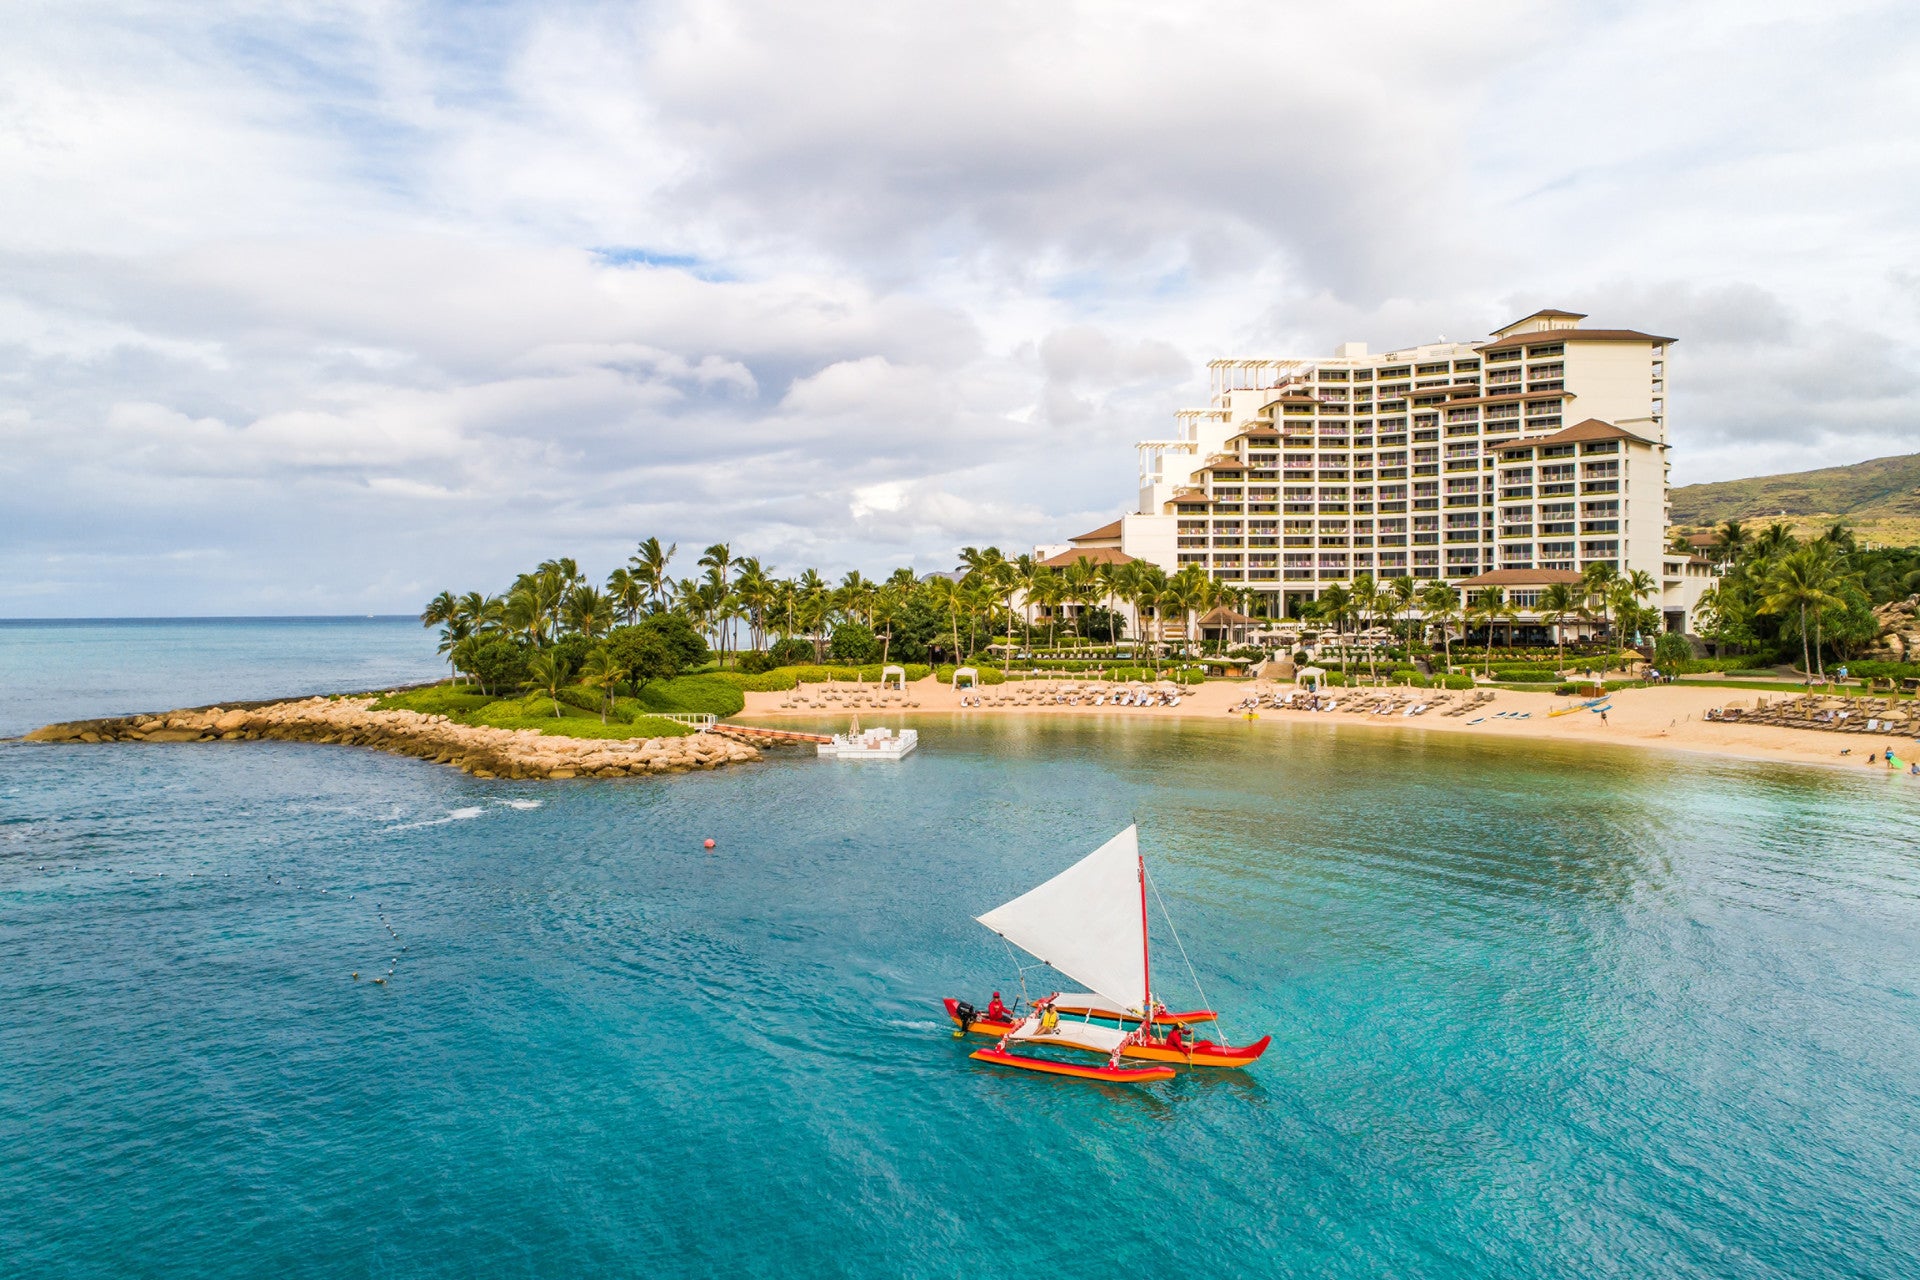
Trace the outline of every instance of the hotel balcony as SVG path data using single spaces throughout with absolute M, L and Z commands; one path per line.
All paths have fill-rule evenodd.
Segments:
M 1533 529 L 1531 525 L 1518 525 L 1514 526 L 1501 526 L 1499 533 L 1499 537 L 1504 540 L 1525 539 L 1531 539 L 1533 535 Z
M 1504 488 L 1500 491 L 1500 501 L 1517 501 L 1530 500 L 1534 493 L 1532 486 L 1522 486 L 1518 487 Z
M 1616 493 L 1620 491 L 1618 480 L 1586 481 L 1580 486 L 1580 493 L 1584 495 L 1606 493 Z
M 1595 520 L 1582 522 L 1580 531 L 1584 534 L 1602 534 L 1617 533 L 1619 529 L 1619 522 L 1615 520 Z

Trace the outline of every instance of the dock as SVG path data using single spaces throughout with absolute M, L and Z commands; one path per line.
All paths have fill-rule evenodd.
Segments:
M 707 728 L 707 732 L 731 737 L 747 742 L 823 744 L 833 742 L 831 735 L 722 723 L 715 723 Z

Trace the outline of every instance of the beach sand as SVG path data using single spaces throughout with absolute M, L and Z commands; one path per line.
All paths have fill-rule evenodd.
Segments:
M 1680 685 L 1617 691 L 1605 721 L 1586 710 L 1550 718 L 1547 711 L 1572 705 L 1578 700 L 1541 693 L 1495 691 L 1495 700 L 1464 716 L 1449 718 L 1434 711 L 1415 717 L 1261 709 L 1254 726 L 1293 721 L 1359 728 L 1376 727 L 1499 738 L 1601 743 L 1740 758 L 1885 770 L 1884 764 L 1867 765 L 1867 757 L 1892 745 L 1901 759 L 1920 758 L 1920 748 L 1911 737 L 1781 728 L 1704 720 L 1706 710 L 1738 703 L 1751 708 L 1756 694 L 1748 690 Z M 898 708 L 856 709 L 869 716 L 951 713 L 972 716 L 1071 716 L 1116 719 L 1228 719 L 1234 706 L 1255 691 L 1255 681 L 1211 681 L 1190 692 L 1178 707 L 1046 706 L 962 707 L 957 692 L 928 677 L 909 687 L 920 707 L 903 712 Z M 782 709 L 786 693 L 747 693 L 744 717 L 819 721 L 849 715 L 845 707 Z M 1328 694 L 1341 700 L 1390 691 L 1335 689 Z M 1529 719 L 1492 719 L 1491 712 L 1531 712 Z M 1260 689 L 1285 691 L 1292 685 L 1259 682 Z M 1773 702 L 1790 695 L 1760 693 Z M 1455 704 L 1468 694 L 1455 692 Z

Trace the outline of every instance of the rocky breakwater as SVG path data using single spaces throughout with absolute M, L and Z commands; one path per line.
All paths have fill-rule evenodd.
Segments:
M 461 724 L 444 716 L 404 710 L 373 711 L 373 698 L 317 698 L 232 709 L 218 707 L 50 725 L 26 734 L 28 741 L 101 743 L 112 742 L 178 743 L 270 739 L 362 746 L 451 765 L 480 778 L 542 778 L 607 777 L 675 773 L 716 768 L 761 758 L 755 747 L 705 732 L 682 737 L 623 740 L 576 739 L 542 734 L 536 730 L 510 730 Z

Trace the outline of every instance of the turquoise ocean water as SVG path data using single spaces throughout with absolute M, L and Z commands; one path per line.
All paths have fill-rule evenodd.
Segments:
M 507 784 L 356 750 L 291 744 L 85 747 L 0 744 L 0 1273 L 39 1276 L 1098 1275 L 1195 1266 L 1226 1276 L 1910 1276 L 1920 1244 L 1920 789 L 1910 779 L 1617 751 L 1578 753 L 1259 722 L 1169 725 L 923 720 L 923 750 L 895 767 L 800 759 L 672 779 Z M 938 998 L 1018 989 L 1007 950 L 969 918 L 1063 867 L 1133 818 L 1206 992 L 1236 1037 L 1275 1036 L 1259 1066 L 1129 1090 L 1017 1075 L 970 1062 L 939 1020 Z M 268 650 L 305 646 L 348 686 L 432 673 L 432 654 L 417 626 L 234 623 L 127 657 L 111 680 L 86 658 L 22 657 L 26 628 L 0 628 L 13 728 L 25 719 L 306 689 Z M 124 652 L 119 632 L 77 627 L 66 650 Z M 1170 936 L 1155 939 L 1172 995 L 1192 994 Z M 391 642 L 379 680 L 361 680 L 365 654 Z

